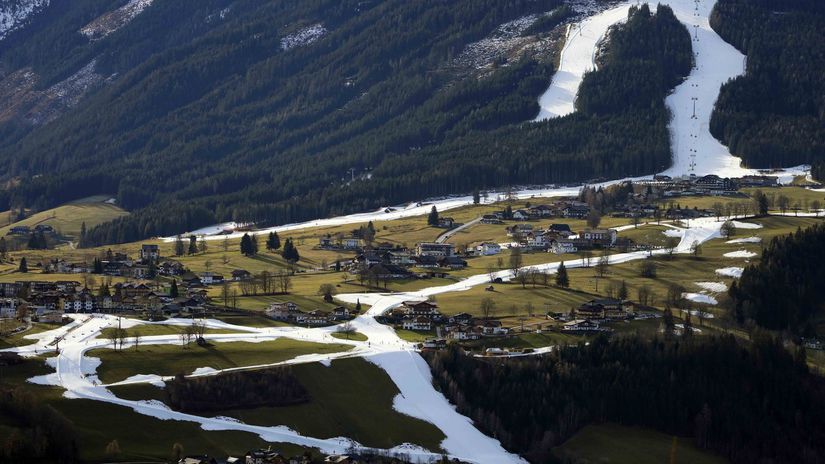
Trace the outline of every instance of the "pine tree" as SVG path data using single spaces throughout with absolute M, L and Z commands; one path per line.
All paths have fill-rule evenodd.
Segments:
M 480 194 L 478 189 L 475 189 L 473 192 L 472 199 L 473 197 L 473 204 L 477 204 L 476 205 L 480 203 Z
M 258 252 L 258 246 L 257 239 L 256 235 L 252 234 L 250 237 L 250 247 L 251 255 L 256 255 Z
M 563 288 L 569 288 L 569 278 L 568 273 L 563 261 L 560 264 L 556 274 L 556 285 Z
M 185 246 L 183 242 L 181 235 L 177 235 L 175 240 L 174 247 L 174 252 L 175 256 L 183 256 L 185 251 Z
M 179 294 L 178 285 L 177 287 L 176 279 L 173 279 L 170 289 L 170 297 L 173 298 L 177 298 Z
M 198 250 L 197 241 L 197 237 L 194 235 L 190 235 L 189 240 L 188 253 L 189 255 L 193 255 L 197 254 Z
M 243 255 L 248 256 L 252 256 L 252 248 L 251 237 L 246 233 L 241 237 L 240 247 L 240 251 Z
M 628 289 L 625 281 L 623 280 L 620 287 L 618 291 L 618 299 L 621 300 L 626 300 L 628 297 Z
M 86 245 L 87 239 L 87 231 L 85 221 L 81 223 L 81 226 L 79 238 L 79 247 L 83 249 Z
M 439 223 L 439 214 L 435 205 L 433 205 L 429 214 L 428 217 L 427 221 L 428 225 L 433 226 L 437 226 Z
M 103 266 L 101 260 L 98 258 L 94 258 L 93 263 L 93 273 L 96 274 L 102 274 L 103 272 Z
M 359 314 L 361 313 L 361 306 L 360 299 L 357 299 L 357 301 L 355 307 L 355 312 Z
M 5 237 L 0 237 L 0 260 L 5 261 L 7 257 L 7 244 L 4 238 Z
M 22 273 L 27 273 L 28 269 L 27 262 L 25 257 L 22 257 L 19 264 L 18 271 Z
M 300 256 L 291 239 L 288 238 L 285 243 L 282 253 L 283 258 L 289 262 L 294 263 L 300 260 Z
M 205 236 L 202 236 L 199 243 L 199 249 L 200 253 L 205 253 L 208 249 L 207 240 L 206 242 Z

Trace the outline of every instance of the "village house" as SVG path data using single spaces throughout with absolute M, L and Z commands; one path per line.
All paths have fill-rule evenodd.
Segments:
M 361 239 L 352 237 L 342 239 L 341 245 L 343 249 L 354 250 L 360 248 L 361 244 Z
M 415 262 L 415 266 L 419 268 L 438 268 L 439 266 L 438 261 L 440 260 L 435 256 L 423 255 L 425 256 L 417 256 L 413 258 Z
M 520 209 L 513 212 L 512 217 L 515 220 L 521 221 L 525 221 L 531 219 L 531 216 L 529 212 L 525 210 Z
M 447 257 L 455 255 L 455 245 L 444 243 L 425 242 L 417 244 L 416 249 L 416 256 L 422 256 Z
M 451 229 L 455 227 L 456 225 L 455 220 L 451 217 L 439 217 L 438 220 L 438 227 L 441 228 Z
M 205 285 L 217 285 L 223 283 L 224 279 L 222 275 L 209 272 L 204 272 L 199 275 L 201 282 Z
M 517 224 L 505 228 L 508 237 L 514 237 L 518 236 L 522 237 L 527 234 L 533 232 L 533 226 L 529 224 Z
M 300 312 L 298 306 L 292 302 L 272 302 L 265 311 L 266 316 L 273 319 L 283 321 L 287 321 L 294 318 L 295 315 Z
M 476 246 L 476 254 L 483 256 L 489 256 L 499 254 L 501 251 L 501 247 L 499 244 L 490 242 L 485 242 Z
M 552 241 L 550 245 L 549 251 L 556 254 L 576 253 L 578 250 L 574 240 L 566 239 L 558 239 Z
M 16 314 L 18 302 L 18 298 L 2 298 L 0 301 L 0 318 L 12 318 L 16 317 Z
M 327 325 L 330 321 L 330 313 L 319 309 L 306 313 L 299 313 L 295 315 L 295 322 L 301 325 L 316 326 Z
M 146 263 L 151 261 L 155 262 L 159 260 L 160 256 L 159 246 L 155 244 L 143 244 L 139 252 L 139 257 L 142 262 Z
M 440 259 L 438 263 L 439 267 L 444 268 L 448 268 L 454 270 L 458 270 L 463 269 L 467 267 L 467 262 L 464 260 L 456 256 L 452 256 L 446 257 Z
M 431 331 L 433 328 L 432 324 L 432 320 L 426 317 L 422 316 L 416 317 L 408 317 L 403 319 L 402 323 L 402 327 L 404 330 L 425 331 Z
M 563 324 L 561 331 L 566 333 L 585 332 L 594 332 L 603 331 L 598 322 L 592 321 L 588 319 L 576 319 Z
M 370 266 L 368 271 L 369 275 L 376 279 L 384 281 L 387 280 L 400 280 L 414 278 L 414 274 L 403 267 L 390 264 L 379 263 Z
M 625 319 L 629 316 L 626 307 L 632 305 L 628 302 L 611 298 L 603 298 L 591 300 L 581 305 L 576 311 L 576 313 L 589 319 Z
M 480 221 L 483 224 L 501 224 L 503 223 L 501 219 L 501 218 L 494 214 L 486 214 L 484 215 L 483 215 Z
M 606 247 L 610 247 L 614 245 L 618 235 L 616 229 L 586 229 L 579 234 L 580 238 L 587 240 L 598 246 Z
M 432 319 L 436 319 L 441 317 L 441 314 L 436 303 L 424 300 L 425 301 L 406 301 L 398 308 L 405 316 L 414 317 L 423 316 Z

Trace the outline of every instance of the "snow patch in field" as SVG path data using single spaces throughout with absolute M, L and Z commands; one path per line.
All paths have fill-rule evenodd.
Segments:
M 725 268 L 718 269 L 714 272 L 718 275 L 728 277 L 737 278 L 741 278 L 744 268 L 740 267 L 727 267 Z
M 725 253 L 723 256 L 729 258 L 751 258 L 758 255 L 757 254 L 757 253 L 745 250 L 737 250 L 739 251 Z
M 704 289 L 712 292 L 721 293 L 727 291 L 727 287 L 725 283 L 721 282 L 696 282 L 696 285 Z
M 286 51 L 299 46 L 306 46 L 318 40 L 327 33 L 327 29 L 322 24 L 318 23 L 305 28 L 299 31 L 284 37 L 280 40 L 280 45 L 282 50 Z
M 138 374 L 129 377 L 122 381 L 117 384 L 126 384 L 136 382 L 145 382 L 157 387 L 161 388 L 165 388 L 165 382 L 163 381 L 163 377 L 155 374 Z
M 207 375 L 212 374 L 217 372 L 217 370 L 211 367 L 202 367 L 200 368 L 196 368 L 192 373 L 192 375 Z
M 682 297 L 686 299 L 694 302 L 712 305 L 717 305 L 718 301 L 711 296 L 705 294 L 699 293 L 683 293 Z
M 762 238 L 757 236 L 754 236 L 750 237 L 730 240 L 725 243 L 727 244 L 749 244 L 760 243 L 762 242 Z
M 695 310 L 693 310 L 689 313 L 693 316 L 699 317 L 703 319 L 713 319 L 715 316 L 711 313 L 703 311 Z
M 661 232 L 667 237 L 676 238 L 680 238 L 684 235 L 684 231 L 679 229 L 668 229 Z
M 747 222 L 733 221 L 732 222 L 735 228 L 740 229 L 752 230 L 759 229 L 763 228 L 764 227 L 760 224 Z
M 40 11 L 49 5 L 49 0 L 19 0 L 15 1 L 9 1 L 0 3 L 0 40 L 4 39 L 9 33 L 23 26 L 26 21 L 34 14 Z

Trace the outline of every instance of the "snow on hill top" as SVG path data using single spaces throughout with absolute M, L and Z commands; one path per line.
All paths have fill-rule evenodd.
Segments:
M 49 0 L 0 0 L 0 40 L 6 37 L 12 31 L 22 26 L 29 17 L 49 5 Z
M 317 40 L 327 33 L 327 29 L 322 24 L 318 23 L 305 28 L 284 37 L 280 41 L 281 49 L 285 51 L 295 47 L 309 45 Z
M 127 24 L 145 9 L 153 3 L 153 0 L 130 0 L 127 4 L 115 10 L 106 13 L 97 18 L 79 30 L 79 32 L 87 37 L 91 40 L 98 40 L 103 38 Z

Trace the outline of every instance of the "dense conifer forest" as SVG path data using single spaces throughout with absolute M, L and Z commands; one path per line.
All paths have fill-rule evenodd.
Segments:
M 825 268 L 821 265 L 825 259 L 825 225 L 817 225 L 785 237 L 775 237 L 764 250 L 758 262 L 746 268 L 738 282 L 731 286 L 729 291 L 734 307 L 734 314 L 739 321 L 752 320 L 763 327 L 781 330 L 790 329 L 798 333 L 810 336 L 814 334 L 813 319 L 822 315 L 825 310 L 825 294 L 821 285 L 825 280 Z
M 719 0 L 711 17 L 711 25 L 721 36 L 747 56 L 747 74 L 737 78 L 723 86 L 711 121 L 711 133 L 730 147 L 731 152 L 742 157 L 747 165 L 754 167 L 784 167 L 825 160 L 825 56 L 822 52 L 822 45 L 825 41 L 825 2 L 818 0 Z
M 670 164 L 670 151 L 664 95 L 690 67 L 690 36 L 666 7 L 653 16 L 645 5 L 613 36 L 600 70 L 589 76 L 578 114 L 542 123 L 528 123 L 538 112 L 538 96 L 547 88 L 553 73 L 552 55 L 525 54 L 481 73 L 456 70 L 456 60 L 467 44 L 491 34 L 500 24 L 529 14 L 558 11 L 535 25 L 539 31 L 570 16 L 559 0 L 515 1 L 403 2 L 217 0 L 182 2 L 158 0 L 128 25 L 97 43 L 74 45 L 47 22 L 33 29 L 65 44 L 66 50 L 50 51 L 33 31 L 12 36 L 0 55 L 7 70 L 29 62 L 44 75 L 43 86 L 71 74 L 90 57 L 98 56 L 97 71 L 118 77 L 64 117 L 38 129 L 11 123 L 0 126 L 0 156 L 10 159 L 8 174 L 22 180 L 0 202 L 40 209 L 92 194 L 116 193 L 119 203 L 135 214 L 88 231 L 86 244 L 130 241 L 153 235 L 168 235 L 228 219 L 273 224 L 370 209 L 421 198 L 513 184 L 563 182 L 651 173 Z M 321 23 L 328 33 L 310 45 L 281 50 L 280 40 L 307 25 Z M 89 18 L 61 18 L 70 24 L 56 29 L 70 31 Z M 102 3 L 87 0 L 92 18 Z
M 763 462 L 817 463 L 825 459 L 825 387 L 821 378 L 807 372 L 803 350 L 792 356 L 777 339 L 761 338 L 748 347 L 741 346 L 731 335 L 719 338 L 699 338 L 669 342 L 660 340 L 647 341 L 637 338 L 610 340 L 601 336 L 588 345 L 563 348 L 548 355 L 502 361 L 479 360 L 455 348 L 427 355 L 435 382 L 462 414 L 468 414 L 483 431 L 500 440 L 505 447 L 537 463 L 552 462 L 551 448 L 561 444 L 589 423 L 607 421 L 633 426 L 649 427 L 672 435 L 692 437 L 699 447 L 714 451 L 736 464 Z
M 253 408 L 265 406 L 286 406 L 309 401 L 309 394 L 288 368 L 273 368 L 271 369 L 225 373 L 214 376 L 188 378 L 179 374 L 172 382 L 167 382 L 166 391 L 170 405 L 176 410 L 187 412 L 200 412 L 242 408 Z

